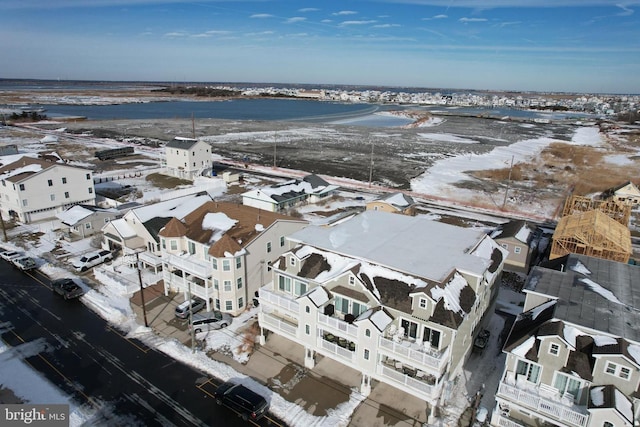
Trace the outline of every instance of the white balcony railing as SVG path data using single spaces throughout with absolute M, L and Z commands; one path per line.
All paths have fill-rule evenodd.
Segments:
M 355 352 L 351 351 L 336 344 L 320 338 L 319 340 L 319 344 L 323 350 L 332 354 L 336 357 L 337 360 L 343 360 L 350 363 L 354 363 L 354 358 Z
M 377 370 L 379 375 L 387 379 L 391 380 L 390 383 L 401 389 L 408 388 L 415 393 L 416 392 L 422 397 L 426 399 L 437 399 L 440 394 L 442 386 L 442 382 L 439 384 L 432 385 L 422 380 L 414 378 L 384 364 L 379 364 Z
M 428 351 L 415 344 L 408 341 L 397 342 L 393 340 L 382 337 L 380 337 L 379 344 L 379 350 L 381 350 L 394 358 L 402 360 L 403 358 L 408 362 L 415 364 L 420 368 L 428 367 L 440 374 L 447 365 L 449 357 L 449 346 L 444 351 L 440 352 L 432 350 Z
M 357 331 L 358 331 L 357 327 L 342 320 L 338 318 L 329 316 L 318 312 L 318 322 L 325 330 L 333 332 L 341 336 L 345 335 L 354 338 L 358 338 Z
M 274 305 L 278 307 L 289 311 L 297 315 L 299 312 L 299 303 L 291 298 L 273 291 L 267 289 L 263 287 L 259 289 L 259 298 L 262 304 L 267 303 Z
M 498 412 L 494 411 L 491 421 L 491 425 L 502 427 L 524 427 L 524 425 L 510 419 L 503 415 Z
M 171 287 L 180 291 L 187 292 L 189 291 L 189 285 L 191 285 L 190 288 L 192 295 L 197 296 L 206 300 L 213 294 L 212 288 L 207 289 L 207 287 L 202 285 L 195 282 L 190 281 L 180 276 L 178 276 L 168 271 L 163 271 L 163 279 L 165 283 L 171 286 Z
M 179 256 L 172 254 L 167 253 L 163 254 L 163 258 L 169 265 L 204 279 L 211 277 L 212 269 L 211 265 L 202 260 L 197 259 L 195 256 Z
M 295 340 L 297 337 L 297 325 L 293 324 L 282 319 L 278 317 L 267 313 L 262 312 L 258 314 L 259 323 L 261 326 Z
M 577 410 L 579 407 L 575 406 L 569 407 L 552 400 L 547 399 L 532 391 L 526 390 L 501 382 L 498 389 L 498 395 L 510 400 L 535 411 L 544 416 L 557 421 L 561 421 L 567 424 L 578 427 L 582 427 L 586 426 L 588 415 Z

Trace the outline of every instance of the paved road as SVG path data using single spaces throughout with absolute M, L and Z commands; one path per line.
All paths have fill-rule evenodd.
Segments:
M 82 405 L 87 404 L 99 410 L 91 425 L 106 426 L 244 426 L 248 425 L 229 409 L 217 406 L 211 395 L 216 386 L 215 380 L 135 340 L 127 339 L 78 300 L 65 300 L 51 291 L 48 280 L 40 274 L 24 274 L 0 259 L 0 321 L 3 325 L 0 337 L 10 346 L 19 348 L 25 352 L 24 360 Z

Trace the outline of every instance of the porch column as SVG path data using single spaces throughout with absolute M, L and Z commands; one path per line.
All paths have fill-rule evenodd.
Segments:
M 309 369 L 313 369 L 315 365 L 315 352 L 312 348 L 308 347 L 305 346 L 305 357 L 304 361 L 305 367 Z
M 434 425 L 436 421 L 436 405 L 431 404 L 430 407 L 430 412 L 428 416 L 427 421 L 428 425 Z
M 371 376 L 363 373 L 362 376 L 361 384 L 360 389 L 360 393 L 365 396 L 369 395 L 371 391 Z
M 266 338 L 264 332 L 264 328 L 260 327 L 259 342 L 260 345 L 263 346 L 266 344 Z

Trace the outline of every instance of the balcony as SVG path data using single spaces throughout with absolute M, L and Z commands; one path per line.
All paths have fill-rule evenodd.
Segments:
M 492 415 L 491 425 L 502 427 L 524 427 L 524 425 L 512 420 L 506 416 L 501 414 L 497 411 L 494 411 Z
M 438 374 L 442 373 L 449 360 L 449 346 L 444 351 L 440 352 L 436 350 L 429 350 L 413 342 L 406 340 L 402 340 L 398 342 L 388 338 L 380 337 L 379 346 L 380 351 L 394 358 L 406 361 L 421 367 L 427 367 L 434 371 Z
M 318 341 L 318 344 L 324 352 L 329 353 L 337 360 L 349 363 L 354 363 L 355 352 L 347 348 L 342 346 L 337 343 L 331 342 L 320 337 Z
M 377 368 L 377 373 L 382 377 L 390 381 L 387 382 L 395 387 L 410 393 L 426 400 L 431 401 L 438 399 L 441 392 L 443 382 L 431 384 L 425 379 L 421 378 L 415 378 L 401 369 L 395 368 L 386 364 L 379 364 Z
M 208 288 L 201 283 L 190 280 L 179 275 L 174 272 L 164 271 L 162 276 L 166 285 L 170 285 L 171 287 L 180 291 L 187 292 L 189 291 L 189 284 L 192 295 L 200 297 L 206 300 L 213 295 L 213 289 L 210 287 Z
M 209 264 L 202 260 L 197 259 L 194 255 L 188 255 L 178 256 L 173 254 L 165 253 L 163 257 L 165 262 L 174 267 L 184 271 L 190 274 L 204 279 L 211 277 L 212 268 Z
M 270 304 L 278 307 L 293 313 L 297 316 L 299 312 L 299 303 L 291 298 L 282 294 L 269 290 L 263 287 L 258 290 L 259 294 L 259 299 L 262 304 Z
M 258 313 L 258 318 L 260 326 L 272 331 L 285 337 L 295 341 L 297 338 L 297 334 L 298 326 L 292 323 L 288 322 L 283 319 L 273 315 L 263 312 Z
M 329 331 L 341 336 L 347 336 L 357 340 L 357 331 L 358 331 L 357 327 L 342 320 L 338 318 L 327 315 L 326 314 L 318 313 L 318 322 L 324 331 Z
M 538 416 L 554 421 L 559 421 L 571 426 L 580 427 L 586 426 L 588 416 L 583 408 L 575 405 L 567 406 L 553 400 L 544 398 L 534 390 L 525 390 L 501 381 L 499 385 L 497 396 L 499 396 L 536 412 Z

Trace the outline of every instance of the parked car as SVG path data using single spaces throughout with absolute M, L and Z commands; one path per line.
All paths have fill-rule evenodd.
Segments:
M 37 267 L 37 265 L 34 259 L 30 257 L 26 256 L 22 256 L 22 257 L 15 258 L 11 260 L 11 261 L 13 265 L 21 270 L 26 271 L 31 270 Z
M 217 404 L 226 406 L 235 411 L 239 416 L 245 420 L 251 419 L 256 420 L 260 419 L 266 414 L 269 405 L 265 398 L 246 387 L 240 384 L 228 381 L 219 386 L 213 394 Z
M 188 318 L 190 309 L 192 314 L 194 314 L 201 310 L 206 306 L 206 302 L 202 299 L 195 296 L 192 300 L 192 304 L 188 301 L 186 301 L 177 306 L 175 310 L 175 316 L 179 318 L 184 319 Z
M 100 250 L 87 253 L 80 258 L 72 262 L 73 267 L 78 271 L 83 272 L 95 266 L 112 259 L 112 255 L 110 251 L 106 250 Z
M 9 262 L 11 262 L 13 259 L 18 258 L 24 256 L 24 254 L 25 253 L 16 251 L 8 250 L 9 251 L 2 252 L 0 253 L 0 257 L 5 260 Z
M 193 328 L 195 333 L 201 332 L 204 330 L 225 328 L 232 323 L 233 317 L 229 314 L 214 310 L 215 311 L 195 314 L 192 318 L 190 328 Z
M 56 280 L 51 283 L 52 289 L 54 292 L 62 296 L 66 300 L 74 298 L 80 297 L 84 292 L 81 287 L 70 278 L 64 278 Z

